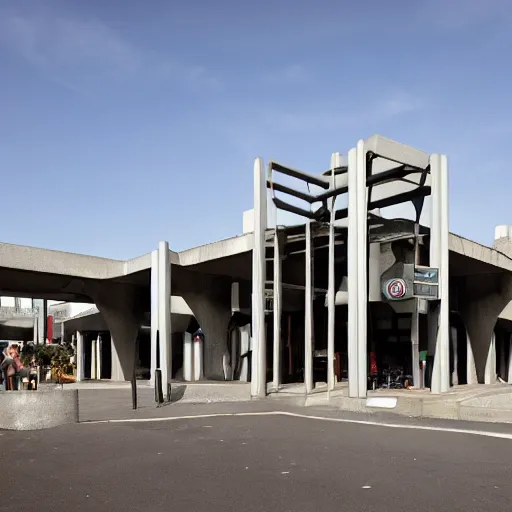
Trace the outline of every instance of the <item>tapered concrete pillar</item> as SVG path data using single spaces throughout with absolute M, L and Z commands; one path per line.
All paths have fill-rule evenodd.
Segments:
M 497 373 L 503 380 L 507 380 L 507 368 L 506 351 L 505 347 L 508 342 L 508 334 L 502 331 L 500 332 L 499 357 L 499 362 L 498 359 L 498 353 L 496 353 L 497 361 Z
M 131 376 L 133 373 L 133 362 L 130 369 L 130 373 L 123 370 L 123 366 L 121 362 L 120 352 L 124 352 L 122 347 L 120 343 L 117 344 L 111 332 L 111 380 L 116 382 L 130 380 Z M 91 374 L 91 378 L 94 378 L 92 372 Z
M 172 377 L 172 372 L 171 323 L 171 313 L 170 309 L 171 295 L 171 272 L 169 250 L 169 246 L 168 242 L 160 242 L 158 252 L 158 312 L 160 363 L 160 367 L 162 374 L 162 381 L 165 394 L 169 387 Z
M 436 393 L 448 392 L 450 386 L 449 363 L 449 261 L 449 222 L 448 199 L 448 168 L 446 155 L 433 154 L 430 158 L 432 189 L 430 252 L 430 266 L 439 268 L 439 295 L 440 301 L 432 377 L 431 392 Z
M 485 379 L 484 384 L 492 384 L 496 382 L 496 335 L 494 331 L 493 332 L 489 348 L 487 360 L 485 370 Z
M 469 335 L 466 330 L 467 359 L 467 384 L 477 384 L 478 382 L 476 368 L 474 355 L 471 342 Z
M 328 359 L 327 370 L 327 383 L 329 391 L 333 390 L 335 385 L 334 365 L 335 351 L 335 297 L 336 293 L 335 286 L 335 233 L 334 229 L 335 215 L 335 197 L 331 199 L 330 210 L 329 237 L 328 270 L 328 285 L 327 302 L 328 312 L 327 345 L 327 355 Z M 333 190 L 336 185 L 336 177 L 333 170 L 341 166 L 341 153 L 333 153 L 331 157 L 331 181 L 330 186 Z
M 281 323 L 282 305 L 281 301 L 282 283 L 282 267 L 281 250 L 277 225 L 274 237 L 274 259 L 273 264 L 274 268 L 273 285 L 273 388 L 276 392 L 281 384 Z
M 305 389 L 307 394 L 312 392 L 314 387 L 313 378 L 313 352 L 314 348 L 313 343 L 313 261 L 313 255 L 311 225 L 311 220 L 307 219 L 305 227 L 305 332 L 305 352 L 304 375 Z
M 267 192 L 264 166 L 262 158 L 256 158 L 254 165 L 254 245 L 252 255 L 252 320 L 253 342 L 251 381 L 251 396 L 262 398 L 266 396 L 266 347 L 265 324 L 265 286 L 266 272 L 265 249 L 265 233 L 267 222 Z
M 137 296 L 138 288 L 126 284 L 98 282 L 91 281 L 86 283 L 86 293 L 93 299 L 107 326 L 111 335 L 112 358 L 111 379 L 123 381 L 132 379 L 134 371 L 136 343 L 137 337 L 143 317 L 143 311 Z
M 77 376 L 76 376 L 78 383 L 84 379 L 84 357 L 83 336 L 80 331 L 76 331 L 76 372 Z
M 159 326 L 158 317 L 158 287 L 159 283 L 158 278 L 158 266 L 159 262 L 158 253 L 158 249 L 151 252 L 151 272 L 150 309 L 150 320 L 151 336 L 150 341 L 151 345 L 150 350 L 150 383 L 153 387 L 155 384 L 155 370 L 159 367 L 158 354 L 158 330 Z

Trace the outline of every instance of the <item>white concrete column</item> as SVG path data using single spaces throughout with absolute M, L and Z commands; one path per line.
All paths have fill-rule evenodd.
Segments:
M 357 256 L 359 263 L 357 270 L 358 277 L 357 314 L 358 384 L 358 398 L 365 398 L 367 395 L 367 321 L 368 299 L 368 272 L 367 268 L 368 252 L 368 239 L 367 218 L 368 214 L 367 203 L 366 170 L 366 153 L 363 139 L 357 142 L 356 190 L 357 198 Z
M 184 331 L 183 336 L 183 379 L 187 382 L 192 381 L 193 377 L 193 345 L 192 334 Z
M 274 269 L 273 282 L 273 389 L 277 392 L 281 384 L 281 325 L 282 305 L 281 301 L 282 283 L 282 267 L 281 250 L 280 246 L 277 226 L 276 226 L 274 238 L 274 258 L 273 265 Z
M 485 377 L 484 384 L 492 384 L 496 382 L 496 335 L 494 331 L 493 332 L 489 348 L 487 360 L 485 370 Z
M 356 148 L 352 148 L 348 154 L 348 233 L 347 248 L 348 270 L 347 274 L 348 288 L 348 379 L 349 397 L 355 398 L 359 396 L 358 387 L 358 301 L 358 271 L 359 261 L 357 247 L 358 249 L 358 241 L 357 232 L 358 228 L 357 215 L 358 211 L 357 204 L 358 200 L 357 187 L 357 152 Z
M 91 345 L 91 369 L 90 373 L 91 375 L 91 379 L 96 379 L 97 377 L 97 350 L 96 348 L 97 344 L 97 340 L 92 340 Z
M 102 340 L 100 335 L 98 335 L 95 348 L 96 350 L 96 374 L 95 378 L 99 380 L 101 379 L 102 359 L 101 361 L 102 344 Z
M 78 383 L 84 379 L 84 357 L 83 336 L 80 331 L 76 331 L 76 370 L 77 378 Z
M 313 313 L 313 255 L 311 225 L 311 220 L 307 218 L 305 228 L 305 349 L 304 378 L 306 394 L 312 393 L 314 387 L 313 378 Z
M 203 356 L 204 344 L 201 337 L 196 336 L 193 343 L 193 381 L 199 381 L 204 378 L 203 367 Z
M 432 393 L 440 393 L 449 391 L 449 291 L 449 221 L 448 198 L 448 172 L 447 159 L 445 155 L 432 154 L 430 158 L 432 198 L 431 214 L 430 265 L 439 268 L 439 293 L 440 301 L 438 325 L 436 339 L 431 389 Z
M 266 396 L 266 347 L 265 324 L 265 288 L 266 272 L 265 249 L 265 232 L 267 224 L 267 194 L 264 164 L 262 158 L 257 158 L 254 163 L 254 243 L 252 255 L 253 260 L 252 269 L 252 340 L 251 396 L 262 398 Z
M 158 331 L 159 327 L 158 318 L 158 287 L 159 283 L 158 278 L 159 253 L 157 249 L 151 252 L 151 282 L 150 299 L 151 303 L 150 318 L 151 338 L 150 367 L 150 385 L 155 386 L 155 370 L 159 367 L 159 363 L 157 359 L 158 345 Z
M 336 293 L 335 286 L 335 233 L 334 229 L 335 215 L 335 204 L 336 196 L 331 199 L 330 212 L 329 235 L 328 270 L 328 287 L 327 300 L 328 312 L 327 347 L 327 356 L 328 360 L 327 369 L 327 379 L 328 391 L 333 390 L 335 385 L 334 365 L 335 351 L 335 297 Z M 336 185 L 336 177 L 333 170 L 341 165 L 341 153 L 333 153 L 331 156 L 331 181 L 330 186 L 333 190 Z
M 167 390 L 172 378 L 171 316 L 170 308 L 171 296 L 171 274 L 169 250 L 169 246 L 168 242 L 159 242 L 158 257 L 158 314 L 159 336 L 160 362 L 164 395 L 167 395 Z
M 509 351 L 508 370 L 508 377 L 507 382 L 512 385 L 512 334 L 508 334 L 509 340 L 508 339 L 509 346 Z
M 38 343 L 38 331 L 37 320 L 37 316 L 34 316 L 33 322 L 34 320 L 33 327 L 33 341 L 36 346 Z

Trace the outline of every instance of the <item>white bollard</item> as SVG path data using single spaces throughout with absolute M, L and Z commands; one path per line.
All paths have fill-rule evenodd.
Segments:
M 193 347 L 192 334 L 185 332 L 183 334 L 183 377 L 184 381 L 189 382 L 193 380 Z

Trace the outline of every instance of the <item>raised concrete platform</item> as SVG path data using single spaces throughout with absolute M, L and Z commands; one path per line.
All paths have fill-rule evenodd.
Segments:
M 342 410 L 370 413 L 385 411 L 411 417 L 420 417 L 501 423 L 512 423 L 512 386 L 507 384 L 456 386 L 448 393 L 441 395 L 433 395 L 427 391 L 417 390 L 381 390 L 370 392 L 367 399 L 359 399 L 349 398 L 345 392 L 339 399 Z
M 78 392 L 74 390 L 49 390 L 4 392 L 0 393 L 0 429 L 7 430 L 39 430 L 71 423 L 77 423 L 79 419 L 78 410 Z
M 238 382 L 212 381 L 188 382 L 176 381 L 171 383 L 171 402 L 196 403 L 210 403 L 251 401 L 250 388 L 250 383 Z M 85 390 L 106 390 L 125 389 L 128 394 L 131 387 L 131 382 L 97 381 L 85 381 L 77 383 L 66 384 L 64 389 Z M 142 392 L 149 390 L 153 391 L 149 381 L 137 381 L 137 388 Z
M 368 393 L 367 399 L 348 398 L 347 383 L 338 383 L 335 389 L 328 395 L 325 384 L 320 383 L 311 394 L 306 395 L 304 386 L 300 384 L 282 386 L 278 392 L 272 392 L 267 396 L 270 400 L 292 406 L 307 407 L 327 406 L 347 411 L 366 413 L 388 412 L 403 416 L 502 423 L 512 423 L 512 386 L 508 384 L 478 385 L 467 385 L 453 387 L 450 392 L 442 395 L 433 395 L 427 390 L 379 390 Z

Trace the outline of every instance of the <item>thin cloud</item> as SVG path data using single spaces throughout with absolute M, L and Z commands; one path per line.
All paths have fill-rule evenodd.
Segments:
M 286 85 L 303 82 L 307 80 L 309 75 L 305 67 L 299 64 L 294 64 L 278 69 L 267 71 L 262 77 L 262 82 L 272 85 Z
M 275 110 L 267 108 L 259 109 L 261 124 L 280 131 L 293 132 L 316 131 L 349 127 L 355 124 L 368 124 L 379 121 L 379 122 L 395 118 L 405 114 L 416 112 L 424 108 L 425 102 L 421 98 L 405 92 L 400 91 L 383 97 L 373 102 L 355 109 L 347 105 L 337 104 L 334 100 L 328 109 L 323 105 L 313 110 L 304 110 L 292 112 L 280 109 Z
M 419 97 L 410 94 L 403 91 L 398 91 L 381 100 L 371 109 L 375 117 L 381 119 L 386 119 L 409 113 L 416 112 L 424 108 L 424 100 Z
M 105 25 L 94 21 L 86 21 L 57 18 L 53 19 L 45 18 L 31 18 L 14 15 L 2 16 L 1 37 L 3 41 L 12 51 L 16 52 L 34 66 L 51 70 L 73 71 L 79 68 L 91 71 L 100 71 L 125 74 L 136 72 L 140 66 L 141 58 L 140 53 L 132 46 Z
M 188 86 L 192 83 L 203 88 L 216 89 L 220 88 L 220 80 L 210 74 L 205 66 L 187 65 L 144 51 L 107 25 L 97 20 L 83 20 L 58 17 L 24 16 L 5 12 L 0 14 L 0 43 L 18 55 L 39 72 L 60 85 L 72 90 L 84 92 L 96 82 L 104 84 L 106 80 L 123 80 L 130 78 L 182 81 Z
M 512 6 L 510 0 L 449 0 L 429 0 L 426 2 L 422 3 L 418 10 L 418 16 L 422 19 L 427 19 L 432 23 L 431 27 L 436 27 L 442 30 L 465 30 L 479 27 L 489 22 L 501 22 L 505 19 L 511 20 L 512 16 Z

